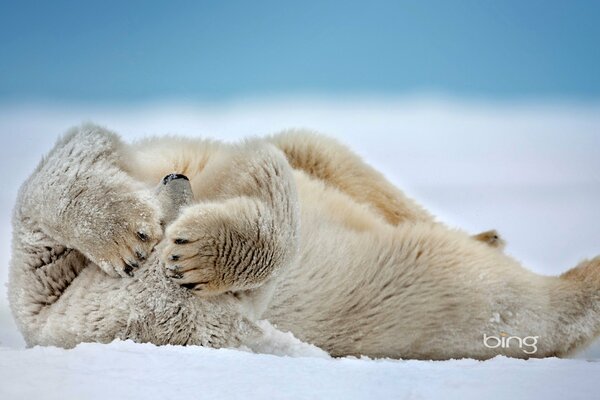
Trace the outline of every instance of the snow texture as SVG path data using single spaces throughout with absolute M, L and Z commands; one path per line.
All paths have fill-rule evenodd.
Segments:
M 548 359 L 527 361 L 499 358 L 483 362 L 464 360 L 440 362 L 355 359 L 331 359 L 320 350 L 270 328 L 266 321 L 263 327 L 273 334 L 257 350 L 274 354 L 291 353 L 298 357 L 254 354 L 247 349 L 212 349 L 115 342 L 109 345 L 83 344 L 71 350 L 38 347 L 26 350 L 8 310 L 5 285 L 10 254 L 10 217 L 17 189 L 60 133 L 84 120 L 92 120 L 120 133 L 128 141 L 148 135 L 179 134 L 233 140 L 249 135 L 262 135 L 290 127 L 310 127 L 343 140 L 406 192 L 448 223 L 475 233 L 495 227 L 508 242 L 507 251 L 537 273 L 558 274 L 575 265 L 579 260 L 600 254 L 600 112 L 600 104 L 484 104 L 435 99 L 415 98 L 409 99 L 377 99 L 244 102 L 217 106 L 181 104 L 147 104 L 134 107 L 86 107 L 38 105 L 0 105 L 0 164 L 4 169 L 0 202 L 0 399 L 137 398 L 344 398 L 516 398 L 596 398 L 596 377 L 600 372 L 600 345 L 596 344 L 570 360 Z
M 440 362 L 353 359 L 292 358 L 241 352 L 237 350 L 173 346 L 156 347 L 150 344 L 137 344 L 127 341 L 108 344 L 82 344 L 68 351 L 52 347 L 37 347 L 27 350 L 0 349 L 1 378 L 0 395 L 3 399 L 29 399 L 42 398 L 46 400 L 83 399 L 161 399 L 184 398 L 219 399 L 337 399 L 374 398 L 421 399 L 432 398 L 455 399 L 568 399 L 592 399 L 596 384 L 596 377 L 600 370 L 600 364 L 578 360 L 549 359 L 524 361 L 499 357 L 485 362 L 470 360 L 456 360 Z
M 330 358 L 329 354 L 316 346 L 303 342 L 298 339 L 290 332 L 282 332 L 277 329 L 267 321 L 257 321 L 257 325 L 262 329 L 264 334 L 261 338 L 259 342 L 254 342 L 251 349 L 244 346 L 240 347 L 240 350 L 251 352 L 280 356 L 303 357 Z

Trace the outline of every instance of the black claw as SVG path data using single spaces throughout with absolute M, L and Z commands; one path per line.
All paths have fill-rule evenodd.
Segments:
M 171 261 L 178 261 L 180 258 L 180 256 L 178 255 L 171 255 L 170 258 Z
M 189 241 L 185 239 L 179 238 L 178 238 L 174 240 L 174 243 L 177 244 L 185 244 L 189 243 Z
M 197 284 L 195 283 L 185 283 L 187 284 L 182 284 L 181 286 L 191 290 L 195 288 Z
M 179 279 L 183 278 L 183 275 L 180 273 L 175 273 L 171 275 L 172 278 Z
M 136 258 L 140 261 L 145 261 L 146 259 L 146 255 L 139 251 L 136 251 Z
M 189 181 L 188 177 L 182 174 L 174 174 L 176 173 L 165 176 L 162 181 L 162 183 L 165 185 L 171 181 L 177 179 L 184 179 Z
M 137 232 L 137 236 L 142 242 L 146 242 L 148 239 L 148 235 L 142 232 Z
M 124 271 L 128 276 L 133 277 L 134 275 L 133 271 L 133 267 L 131 265 L 127 264 L 126 265 L 124 268 Z

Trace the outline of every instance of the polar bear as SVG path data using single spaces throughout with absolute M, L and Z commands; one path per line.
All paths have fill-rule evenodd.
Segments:
M 260 318 L 334 355 L 427 359 L 471 358 L 484 359 L 500 355 L 525 358 L 566 355 L 595 338 L 600 329 L 600 257 L 585 261 L 557 278 L 533 274 L 501 251 L 504 243 L 494 230 L 474 236 L 446 227 L 337 141 L 310 132 L 292 131 L 233 144 L 181 137 L 152 138 L 128 145 L 107 129 L 89 124 L 74 129 L 61 138 L 20 189 L 13 217 L 14 238 L 9 283 L 9 298 L 14 317 L 28 344 L 70 347 L 85 341 L 110 342 L 116 338 L 161 344 L 195 344 L 214 347 L 246 346 L 258 348 L 266 336 Z

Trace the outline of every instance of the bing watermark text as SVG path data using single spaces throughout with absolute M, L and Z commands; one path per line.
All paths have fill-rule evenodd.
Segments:
M 520 349 L 526 354 L 534 354 L 538 351 L 537 346 L 539 336 L 526 336 L 528 337 L 511 336 L 504 332 L 502 332 L 497 336 L 489 336 L 484 333 L 483 338 L 483 342 L 484 346 L 491 349 L 495 349 L 499 348 L 504 349 L 516 347 Z

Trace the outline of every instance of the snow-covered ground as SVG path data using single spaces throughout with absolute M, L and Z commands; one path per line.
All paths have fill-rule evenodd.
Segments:
M 0 194 L 0 399 L 23 398 L 167 398 L 189 396 L 208 398 L 364 398 L 369 397 L 428 398 L 509 398 L 595 398 L 595 378 L 600 372 L 600 346 L 593 346 L 574 360 L 549 359 L 524 361 L 499 358 L 482 363 L 470 360 L 439 362 L 305 358 L 286 358 L 248 353 L 238 350 L 162 347 L 124 342 L 107 345 L 87 344 L 68 351 L 52 348 L 23 349 L 24 344 L 11 319 L 6 300 L 7 267 L 10 254 L 10 214 L 19 185 L 33 169 L 43 153 L 50 149 L 58 134 L 86 119 L 94 121 L 121 133 L 128 141 L 148 135 L 173 133 L 233 140 L 249 135 L 260 135 L 291 127 L 307 127 L 338 137 L 448 224 L 461 227 L 473 233 L 496 227 L 509 243 L 507 250 L 535 272 L 557 275 L 583 259 L 600 253 L 600 104 L 492 104 L 420 98 L 405 99 L 276 100 L 215 105 L 163 103 L 132 106 L 0 105 L 0 164 L 4 172 Z
M 600 371 L 600 364 L 596 362 L 554 359 L 522 361 L 500 357 L 489 361 L 459 360 L 438 362 L 350 359 L 290 358 L 254 354 L 228 349 L 216 350 L 198 347 L 158 347 L 148 344 L 135 344 L 131 342 L 117 342 L 109 345 L 84 344 L 71 351 L 37 347 L 26 351 L 6 349 L 0 349 L 1 380 L 0 393 L 3 399 L 99 399 L 239 399 L 427 399 L 432 398 L 449 399 L 593 399 L 597 390 L 597 376 Z

